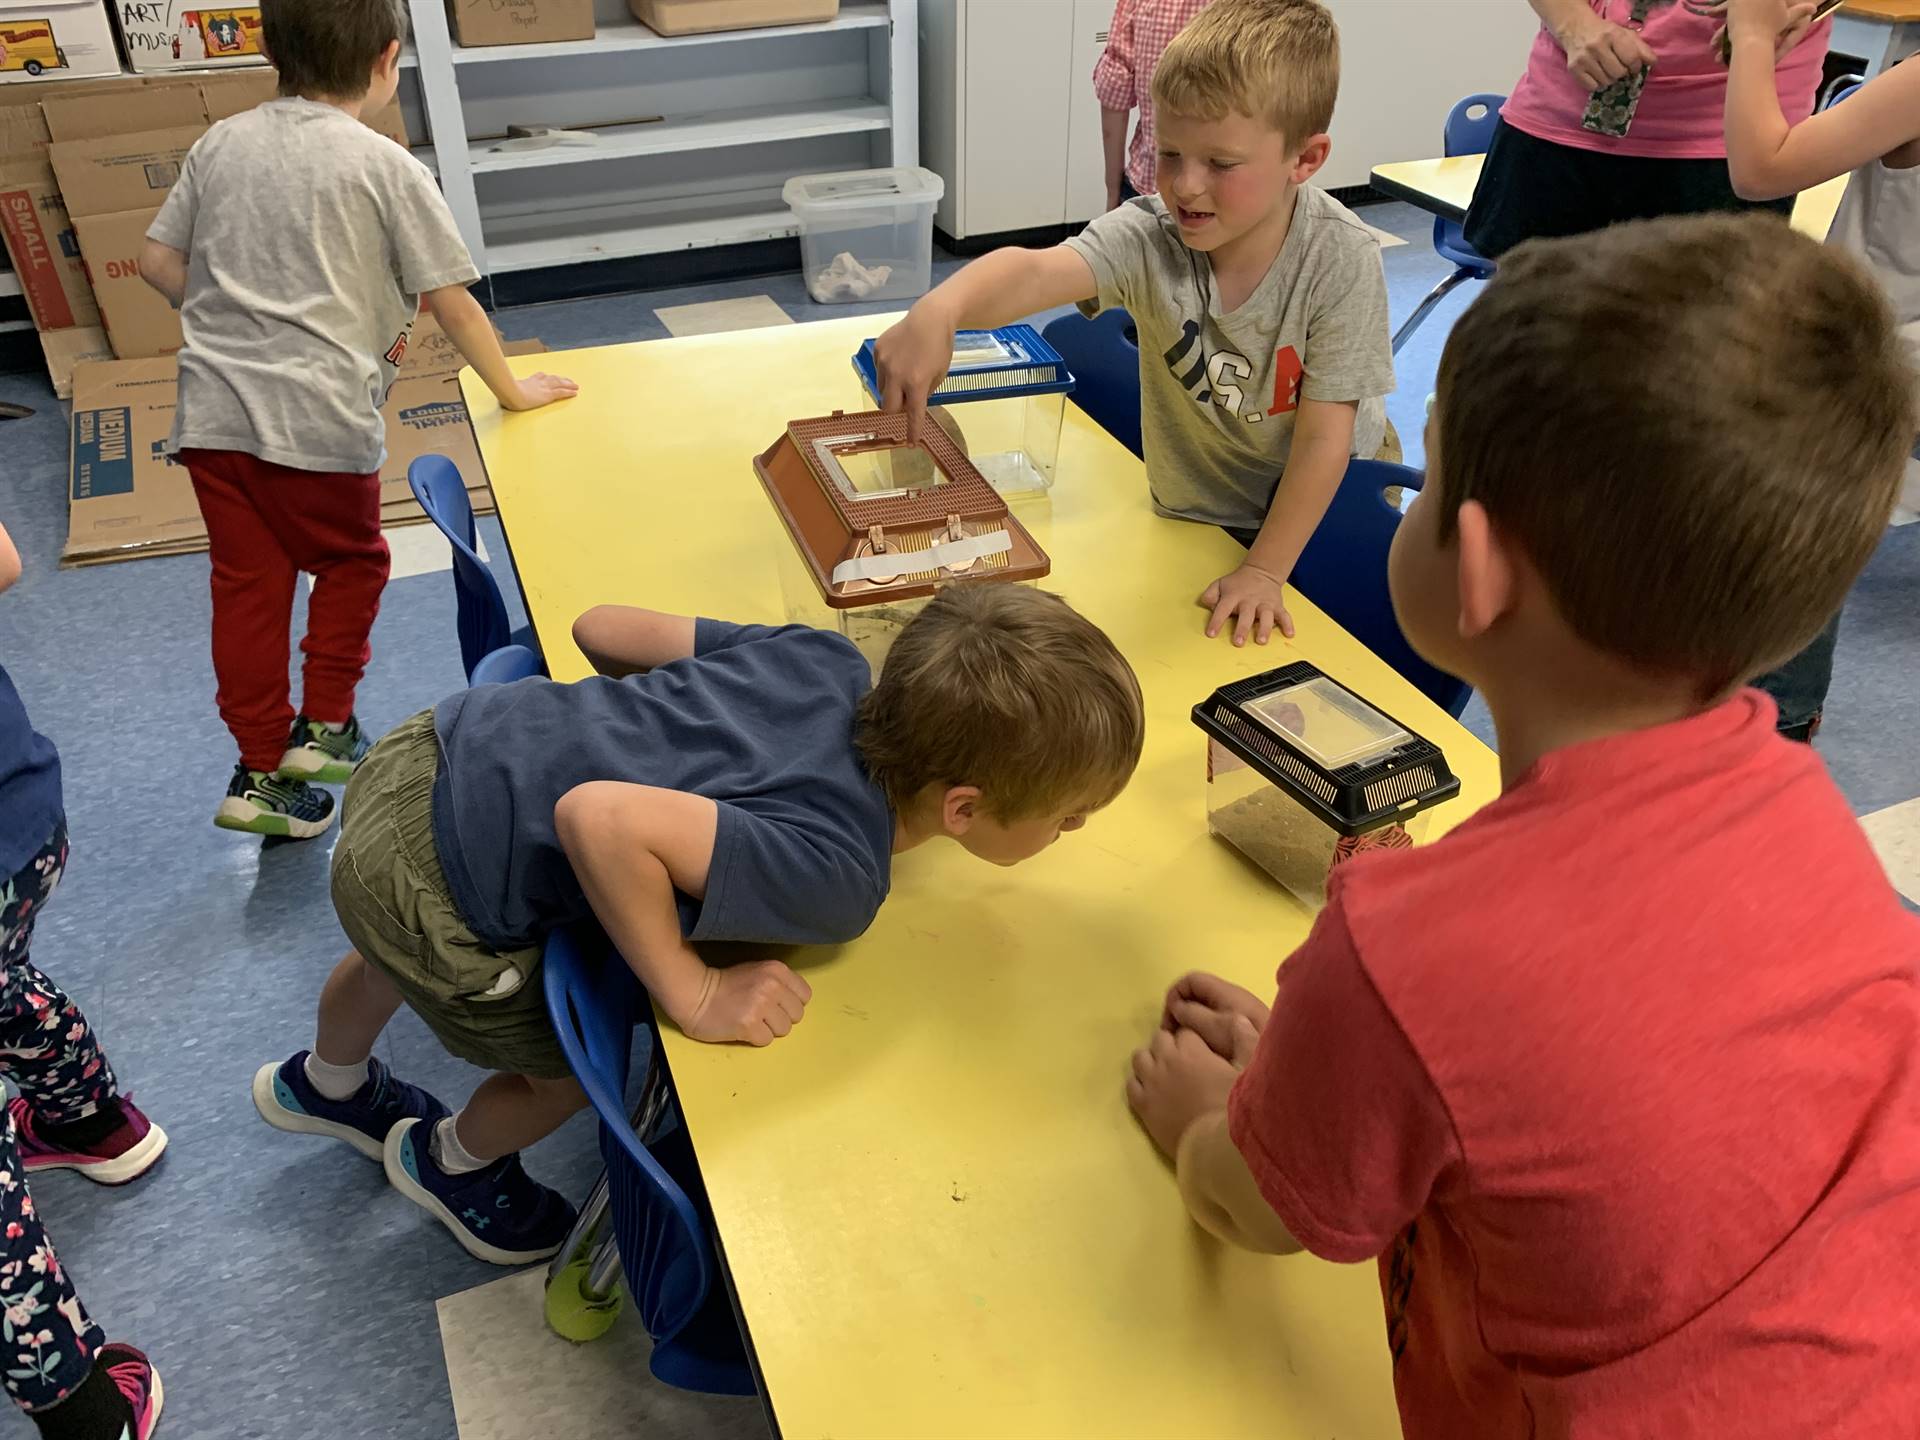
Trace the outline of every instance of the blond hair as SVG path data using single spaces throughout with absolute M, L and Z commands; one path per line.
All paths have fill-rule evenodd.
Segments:
M 1881 291 L 1859 265 L 1771 217 L 1714 216 L 1641 222 L 1567 240 L 1529 242 L 1502 256 L 1497 276 L 1452 331 L 1440 366 L 1438 385 L 1440 534 L 1451 537 L 1460 504 L 1476 500 L 1536 568 L 1569 626 L 1590 645 L 1652 675 L 1695 680 L 1703 702 L 1799 652 L 1832 617 L 1887 526 L 1916 430 L 1913 375 Z
M 1267 122 L 1293 146 L 1330 129 L 1339 88 L 1340 68 L 1339 31 L 1329 10 L 1317 0 L 1216 0 L 1175 37 L 1164 52 L 1151 81 L 1154 106 L 1167 113 L 1211 122 L 1236 112 Z
M 1003 820 L 1029 819 L 1074 805 L 1102 806 L 1118 796 L 1138 763 L 1144 741 L 1144 709 L 1137 678 L 1108 636 L 1055 595 L 1017 585 L 962 582 L 947 586 L 903 629 L 859 715 L 855 741 L 872 776 L 898 811 L 930 785 L 976 785 L 988 812 Z

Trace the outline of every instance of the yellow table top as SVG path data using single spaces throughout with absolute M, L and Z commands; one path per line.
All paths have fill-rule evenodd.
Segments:
M 1464 217 L 1481 173 L 1484 156 L 1478 154 L 1387 163 L 1374 167 L 1370 175 L 1374 186 L 1386 194 L 1457 221 Z M 1793 226 L 1816 239 L 1825 239 L 1846 187 L 1847 177 L 1840 177 L 1799 194 L 1792 217 Z
M 1901 23 L 1920 21 L 1920 4 L 1910 0 L 1853 0 L 1841 6 L 1841 14 L 1865 20 Z
M 766 1050 L 695 1045 L 669 1031 L 665 1046 L 772 1406 L 786 1439 L 925 1436 L 1248 1436 L 1354 1440 L 1398 1434 L 1375 1268 L 1254 1257 L 1218 1246 L 1187 1221 L 1172 1176 L 1130 1117 L 1121 1091 L 1125 1062 L 1155 1022 L 1163 989 L 1189 967 L 1210 966 L 1260 991 L 1309 926 L 1308 913 L 1206 831 L 1203 740 L 1188 711 L 1220 684 L 1305 655 L 1441 745 L 1463 780 L 1463 798 L 1432 813 L 1437 831 L 1498 792 L 1494 755 L 1302 599 L 1292 598 L 1298 641 L 1242 650 L 1204 638 L 1194 596 L 1242 552 L 1221 532 L 1153 517 L 1140 463 L 1069 404 L 1055 491 L 1019 512 L 1054 558 L 1052 584 L 1109 631 L 1138 669 L 1150 714 L 1146 753 L 1136 780 L 1112 809 L 1017 871 L 993 869 L 940 842 L 900 858 L 891 899 L 861 942 L 799 957 L 815 995 L 796 1032 Z M 573 617 L 606 600 L 749 620 L 783 618 L 774 560 L 787 542 L 750 466 L 790 420 L 860 406 L 849 355 L 887 320 L 871 317 L 515 359 L 516 370 L 555 369 L 581 382 L 578 400 L 533 414 L 504 416 L 470 371 L 463 381 L 516 566 L 554 676 L 570 680 L 588 670 L 568 638 Z

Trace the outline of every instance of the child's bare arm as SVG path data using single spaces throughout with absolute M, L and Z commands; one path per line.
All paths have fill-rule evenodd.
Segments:
M 1797 9 L 1776 0 L 1734 0 L 1727 11 L 1733 46 L 1724 118 L 1728 161 L 1733 186 L 1742 197 L 1753 200 L 1779 198 L 1843 175 L 1920 138 L 1920 65 L 1903 64 L 1875 78 L 1841 105 L 1814 115 L 1798 126 L 1788 126 L 1780 103 L 1775 76 L 1779 32 Z
M 1294 635 L 1293 623 L 1283 604 L 1283 585 L 1327 510 L 1351 459 L 1358 403 L 1300 400 L 1289 455 L 1266 520 L 1241 567 L 1211 583 L 1198 602 L 1211 612 L 1205 631 L 1211 639 L 1232 621 L 1234 644 L 1243 645 L 1250 636 L 1264 645 L 1276 626 L 1286 638 Z
M 518 411 L 535 409 L 576 395 L 579 387 L 571 380 L 541 372 L 521 379 L 513 375 L 488 316 L 464 285 L 452 285 L 426 293 L 426 305 L 457 348 L 492 391 L 504 409 Z
M 1084 258 L 1065 244 L 1037 251 L 1010 246 L 974 260 L 918 301 L 904 318 L 878 338 L 874 352 L 883 410 L 907 410 L 916 433 L 929 395 L 945 377 L 950 366 L 955 332 L 963 328 L 995 328 L 1042 309 L 1092 299 L 1099 289 L 1092 268 Z
M 618 678 L 691 657 L 695 652 L 695 621 L 691 618 L 631 606 L 599 605 L 579 616 L 571 630 L 576 645 L 599 674 Z
M 1255 1252 L 1271 1254 L 1293 1254 L 1304 1249 L 1267 1202 L 1229 1134 L 1226 1109 L 1211 1110 L 1190 1124 L 1177 1146 L 1176 1167 L 1180 1191 L 1195 1222 L 1221 1240 Z
M 187 281 L 188 257 L 185 253 L 150 238 L 144 242 L 138 261 L 138 269 L 143 280 L 160 293 L 177 309 L 182 305 Z
M 4 592 L 15 584 L 21 576 L 23 567 L 17 550 L 4 526 L 0 524 L 0 592 Z
M 682 935 L 675 891 L 701 899 L 705 895 L 718 821 L 716 803 L 684 792 L 601 780 L 576 787 L 560 799 L 555 812 L 556 832 L 587 898 L 610 939 L 662 1010 L 693 1040 L 766 1045 L 798 1024 L 811 992 L 805 981 L 777 960 L 718 968 L 708 967 Z

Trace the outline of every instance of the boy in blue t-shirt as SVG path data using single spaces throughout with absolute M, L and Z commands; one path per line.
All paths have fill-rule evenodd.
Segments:
M 1027 860 L 1118 796 L 1139 760 L 1145 726 L 1138 682 L 1110 639 L 1056 596 L 1011 585 L 961 584 L 945 588 L 898 637 L 879 682 L 844 637 L 804 627 L 741 626 L 604 605 L 579 618 L 573 637 L 601 675 L 569 686 L 542 679 L 468 689 L 405 723 L 374 747 L 353 780 L 331 878 L 336 909 L 354 947 L 322 990 L 315 1047 L 257 1072 L 253 1099 L 269 1125 L 339 1138 L 384 1164 L 391 1183 L 439 1219 L 476 1258 L 515 1265 L 552 1255 L 572 1227 L 572 1206 L 525 1174 L 517 1155 L 587 1103 L 554 1036 L 537 977 L 545 936 L 568 923 L 596 919 L 662 1011 L 692 1039 L 765 1045 L 790 1032 L 811 996 L 807 983 L 779 960 L 712 968 L 692 947 L 700 941 L 829 945 L 862 935 L 889 891 L 892 857 L 942 835 L 997 865 Z M 403 1001 L 424 1019 L 450 1052 L 493 1071 L 458 1115 L 370 1058 L 378 1036 Z

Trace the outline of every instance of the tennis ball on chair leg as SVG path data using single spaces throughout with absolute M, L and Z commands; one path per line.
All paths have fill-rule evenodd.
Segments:
M 591 1251 L 568 1263 L 545 1288 L 544 1313 L 547 1324 L 559 1336 L 574 1343 L 586 1343 L 602 1338 L 615 1323 L 623 1304 L 622 1290 L 617 1286 L 603 1299 L 591 1300 L 583 1294 L 591 1262 Z

